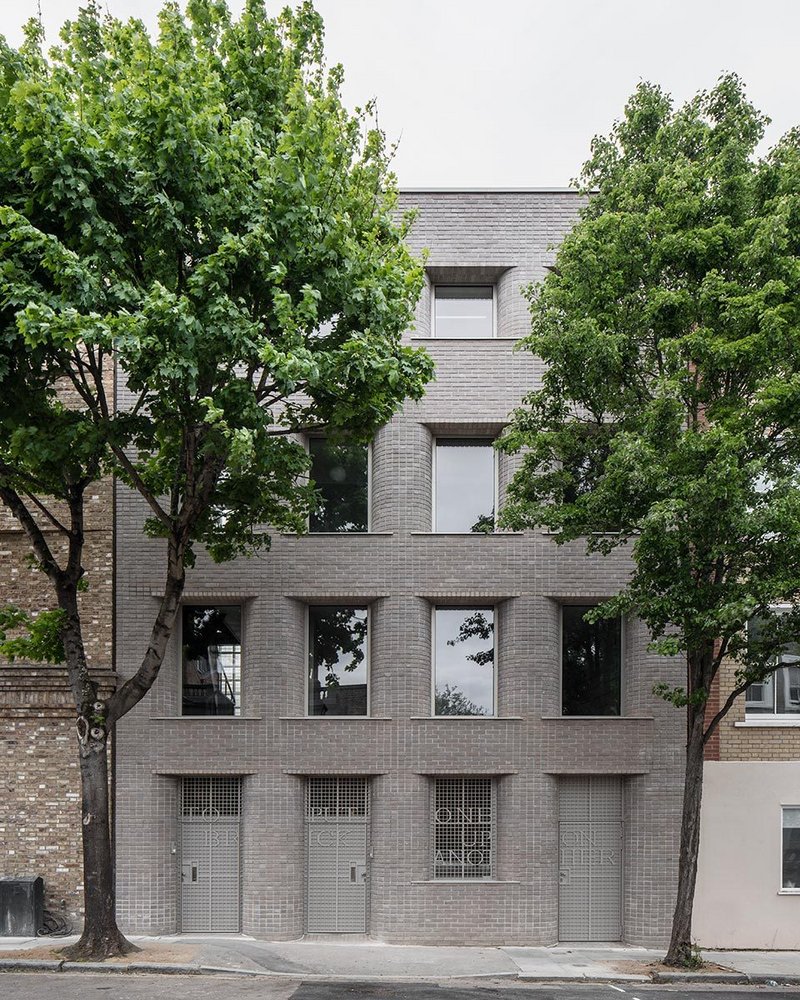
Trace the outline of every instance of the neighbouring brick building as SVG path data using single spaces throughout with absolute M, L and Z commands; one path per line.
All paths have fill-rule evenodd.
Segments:
M 514 407 L 542 374 L 539 361 L 513 348 L 530 324 L 521 286 L 544 276 L 559 240 L 575 220 L 580 198 L 570 191 L 536 191 L 407 191 L 401 203 L 420 208 L 411 240 L 418 251 L 428 247 L 427 280 L 409 342 L 427 347 L 437 363 L 436 382 L 378 433 L 368 452 L 310 439 L 314 476 L 325 500 L 306 537 L 275 537 L 270 554 L 219 566 L 202 556 L 188 578 L 180 625 L 154 689 L 117 727 L 117 825 L 119 911 L 125 929 L 144 932 L 238 930 L 277 940 L 309 933 L 365 933 L 394 942 L 543 944 L 561 940 L 665 941 L 672 913 L 683 768 L 684 715 L 651 694 L 655 682 L 681 683 L 681 667 L 648 651 L 646 630 L 635 620 L 586 625 L 585 607 L 617 592 L 630 573 L 627 552 L 588 558 L 581 543 L 559 546 L 547 532 L 496 533 L 493 518 L 515 465 L 490 447 Z M 164 577 L 162 543 L 143 537 L 144 504 L 118 484 L 116 545 L 117 669 L 129 677 L 146 643 Z
M 773 949 L 800 949 L 800 724 L 800 649 L 788 646 L 776 674 L 761 684 L 753 685 L 735 703 L 721 723 L 716 738 L 710 741 L 706 756 L 699 870 L 693 930 L 699 944 L 706 947 Z M 712 704 L 717 706 L 735 686 L 735 662 L 728 660 L 722 664 L 719 684 L 712 693 Z
M 83 895 L 79 767 L 75 729 L 76 711 L 64 667 L 18 662 L 0 665 L 0 719 L 3 762 L 3 790 L 0 811 L 0 876 L 43 876 L 45 886 L 45 907 L 76 922 L 81 918 Z M 113 662 L 113 489 L 110 480 L 96 484 L 87 500 L 84 560 L 88 590 L 81 595 L 84 635 L 89 664 L 105 691 L 114 684 Z M 30 546 L 16 519 L 0 504 L 0 604 L 11 603 L 33 613 L 55 606 L 52 588 L 46 577 L 30 563 Z M 61 553 L 55 529 L 43 522 L 41 526 L 55 552 Z

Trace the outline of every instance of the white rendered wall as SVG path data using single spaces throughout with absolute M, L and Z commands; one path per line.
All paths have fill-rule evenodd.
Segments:
M 702 948 L 800 949 L 800 894 L 781 894 L 781 805 L 800 805 L 800 762 L 707 762 L 705 766 L 699 867 L 692 936 Z

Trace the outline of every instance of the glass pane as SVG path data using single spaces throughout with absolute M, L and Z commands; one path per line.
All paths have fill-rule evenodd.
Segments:
M 769 675 L 763 681 L 749 685 L 745 695 L 745 706 L 747 714 L 773 714 L 775 710 L 774 705 L 774 675 Z
M 800 712 L 800 667 L 793 665 L 788 665 L 780 668 L 775 672 L 774 677 L 776 710 L 778 714 L 795 714 Z M 781 658 L 783 663 L 789 658 L 796 659 L 795 655 L 788 652 L 788 648 Z
M 618 716 L 620 712 L 621 624 L 619 619 L 602 620 L 590 625 L 582 618 L 592 607 L 564 605 L 562 611 L 562 715 Z
M 800 888 L 800 808 L 783 808 L 783 861 L 782 870 L 783 874 L 782 883 L 783 888 Z
M 309 676 L 308 715 L 363 716 L 367 715 L 367 609 L 337 606 L 311 606 L 309 610 Z
M 495 454 L 491 439 L 454 438 L 436 440 L 435 518 L 435 532 L 459 532 L 490 533 L 494 531 L 495 478 L 494 473 Z
M 435 309 L 434 336 L 448 338 L 484 338 L 493 336 L 493 286 L 435 286 Z
M 492 800 L 491 779 L 437 779 L 435 785 L 434 824 L 435 837 L 434 852 L 434 878 L 490 878 L 492 874 Z
M 494 714 L 494 610 L 490 608 L 476 609 L 436 608 L 435 616 L 435 715 L 478 716 Z
M 311 477 L 320 497 L 320 504 L 310 517 L 309 531 L 314 532 L 366 532 L 368 528 L 368 452 L 366 447 L 360 444 L 330 443 L 325 439 L 312 438 L 309 443 L 311 459 Z
M 183 606 L 182 614 L 182 715 L 240 715 L 241 665 L 241 608 L 237 606 Z

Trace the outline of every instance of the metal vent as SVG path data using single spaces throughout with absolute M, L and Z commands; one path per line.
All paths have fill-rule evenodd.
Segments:
M 181 785 L 181 818 L 190 818 L 239 817 L 241 809 L 241 779 L 237 777 L 193 776 L 183 778 Z
M 306 819 L 316 819 L 367 818 L 369 813 L 368 779 L 363 777 L 309 777 L 306 786 Z

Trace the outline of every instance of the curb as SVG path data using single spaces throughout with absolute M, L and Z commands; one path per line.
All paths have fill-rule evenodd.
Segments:
M 754 981 L 746 974 L 737 972 L 723 973 L 677 972 L 671 973 L 657 972 L 652 975 L 651 981 L 655 983 L 671 983 L 675 984 L 686 983 L 700 983 L 704 982 L 713 984 L 746 985 Z M 773 977 L 764 977 L 764 980 L 775 978 Z

